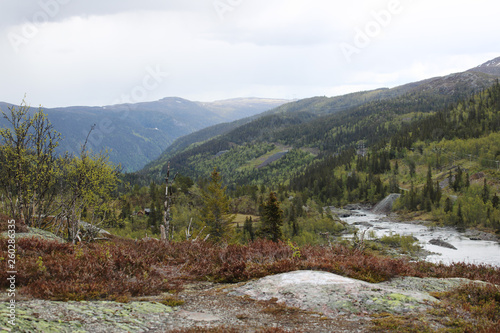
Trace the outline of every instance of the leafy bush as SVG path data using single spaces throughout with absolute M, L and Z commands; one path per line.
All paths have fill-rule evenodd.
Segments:
M 380 238 L 380 242 L 391 247 L 396 248 L 401 248 L 405 253 L 412 254 L 416 253 L 422 248 L 417 244 L 414 244 L 419 241 L 412 236 L 404 236 L 397 234 L 392 234 L 390 235 L 385 235 Z

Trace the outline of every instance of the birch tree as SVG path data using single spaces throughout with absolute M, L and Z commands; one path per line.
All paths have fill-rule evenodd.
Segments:
M 0 187 L 7 201 L 8 213 L 13 217 L 23 220 L 28 226 L 37 227 L 43 227 L 48 222 L 46 217 L 54 212 L 56 208 L 53 204 L 57 193 L 56 188 L 59 171 L 55 150 L 61 137 L 54 129 L 41 108 L 34 114 L 30 115 L 30 107 L 23 101 L 20 106 L 9 106 L 9 112 L 2 111 L 2 115 L 6 122 L 7 126 L 0 129 Z

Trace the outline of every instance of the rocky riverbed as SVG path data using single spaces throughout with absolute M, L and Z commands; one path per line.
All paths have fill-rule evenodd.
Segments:
M 418 240 L 420 245 L 425 251 L 423 259 L 437 263 L 442 262 L 446 264 L 450 264 L 454 262 L 464 262 L 476 264 L 485 264 L 500 267 L 500 244 L 497 235 L 491 234 L 477 230 L 468 230 L 465 232 L 460 232 L 450 227 L 439 227 L 431 225 L 430 222 L 415 220 L 407 220 L 391 213 L 389 216 L 377 214 L 367 211 L 353 211 L 349 217 L 342 218 L 342 220 L 350 225 L 354 226 L 363 232 L 373 231 L 376 238 L 394 234 L 412 236 Z

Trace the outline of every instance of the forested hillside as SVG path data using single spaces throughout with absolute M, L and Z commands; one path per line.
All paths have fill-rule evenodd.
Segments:
M 376 202 L 389 193 L 403 193 L 402 197 L 396 205 L 396 209 L 430 212 L 433 219 L 463 228 L 473 226 L 480 226 L 500 230 L 500 216 L 498 192 L 500 181 L 500 86 L 497 82 L 494 86 L 411 124 L 404 124 L 392 136 L 380 137 L 365 151 L 357 151 L 352 148 L 336 156 L 330 156 L 312 165 L 291 180 L 290 186 L 291 190 L 303 192 L 326 204 L 341 205 L 351 202 Z
M 469 96 L 475 92 L 490 86 L 495 82 L 496 76 L 470 71 L 439 78 L 435 78 L 390 89 L 382 89 L 331 98 L 317 97 L 286 104 L 262 115 L 258 119 L 246 121 L 241 125 L 234 123 L 196 133 L 185 139 L 180 139 L 162 154 L 161 158 L 150 163 L 136 178 L 161 180 L 161 175 L 165 174 L 167 161 L 171 162 L 172 168 L 184 175 L 195 178 L 208 176 L 214 165 L 227 174 L 226 179 L 229 184 L 259 184 L 271 181 L 275 183 L 287 182 L 293 174 L 299 172 L 312 161 L 317 161 L 357 145 L 369 146 L 379 142 L 381 138 L 387 138 L 412 122 L 420 120 Z M 294 155 L 285 154 L 286 161 L 278 161 L 282 170 L 281 177 L 272 178 L 273 172 L 264 168 L 249 170 L 248 165 L 256 164 L 257 159 L 264 158 L 268 151 L 258 155 L 262 143 L 283 147 L 283 150 L 293 151 Z M 247 156 L 249 149 L 255 151 Z M 225 158 L 219 158 L 223 152 Z M 267 168 L 273 168 L 272 162 Z

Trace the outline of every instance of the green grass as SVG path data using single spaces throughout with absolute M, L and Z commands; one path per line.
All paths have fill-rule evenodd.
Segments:
M 236 171 L 242 171 L 248 169 L 252 169 L 256 168 L 264 162 L 270 157 L 287 149 L 289 149 L 292 147 L 286 147 L 282 145 L 276 144 L 275 143 L 276 148 L 259 157 L 249 161 L 245 164 L 239 167 Z

